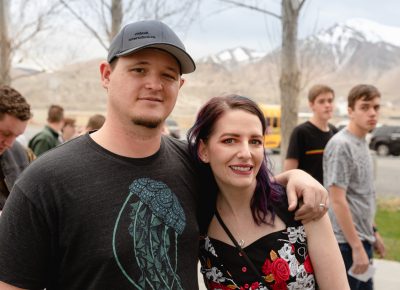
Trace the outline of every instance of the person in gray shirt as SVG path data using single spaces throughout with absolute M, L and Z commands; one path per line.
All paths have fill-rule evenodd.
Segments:
M 373 181 L 373 164 L 365 137 L 376 126 L 379 114 L 381 94 L 373 85 L 358 85 L 350 90 L 348 97 L 348 112 L 350 121 L 348 127 L 338 132 L 328 143 L 325 149 L 323 159 L 324 185 L 328 190 L 332 205 L 329 212 L 334 230 L 347 270 L 352 269 L 353 273 L 360 274 L 367 271 L 374 247 L 379 255 L 383 256 L 385 252 L 383 241 L 375 229 L 374 222 L 376 203 L 376 196 Z M 364 282 L 347 275 L 351 289 L 373 289 L 372 279 Z

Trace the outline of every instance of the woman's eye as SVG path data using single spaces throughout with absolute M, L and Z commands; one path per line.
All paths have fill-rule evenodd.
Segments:
M 228 144 L 234 143 L 234 139 L 232 138 L 227 139 L 223 140 L 223 143 Z
M 251 144 L 257 145 L 261 145 L 262 143 L 262 141 L 257 139 L 252 140 L 251 141 L 250 140 Z

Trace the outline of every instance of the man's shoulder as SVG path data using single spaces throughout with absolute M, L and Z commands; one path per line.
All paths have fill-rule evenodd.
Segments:
M 294 128 L 291 134 L 293 136 L 299 137 L 298 136 L 307 132 L 308 132 L 309 129 L 307 124 L 306 123 L 308 122 L 305 122 L 300 124 L 295 127 Z
M 295 130 L 305 130 L 310 128 L 310 122 L 308 121 L 306 121 L 298 125 L 293 129 Z
M 40 141 L 45 140 L 45 141 L 54 139 L 54 137 L 50 131 L 45 127 L 39 132 L 35 135 L 33 136 L 29 142 L 31 144 L 32 142 L 36 142 Z
M 33 162 L 39 165 L 42 164 L 53 164 L 57 167 L 58 163 L 61 167 L 63 161 L 73 161 L 80 160 L 80 164 L 82 161 L 82 157 L 84 157 L 85 152 L 84 152 L 87 142 L 85 142 L 84 136 L 80 136 L 68 142 L 59 145 L 47 151 L 38 158 Z
M 166 146 L 170 148 L 173 148 L 180 151 L 188 152 L 188 147 L 187 142 L 188 141 L 179 139 L 169 136 L 163 136 L 163 140 L 164 140 Z
M 7 150 L 9 152 L 12 154 L 19 153 L 17 154 L 26 153 L 26 148 L 21 144 L 17 141 L 15 141 L 12 147 Z
M 344 130 L 346 129 L 343 129 L 339 131 L 339 132 L 332 136 L 332 137 L 328 142 L 325 148 L 324 152 L 340 152 L 344 150 L 348 147 L 349 142 L 351 141 L 348 135 Z

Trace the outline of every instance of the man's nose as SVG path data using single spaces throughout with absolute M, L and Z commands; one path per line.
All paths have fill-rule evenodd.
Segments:
M 162 83 L 162 81 L 160 77 L 156 75 L 149 75 L 146 80 L 146 88 L 156 90 L 161 90 L 163 86 Z

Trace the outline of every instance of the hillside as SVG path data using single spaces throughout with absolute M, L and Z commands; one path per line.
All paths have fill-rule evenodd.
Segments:
M 302 107 L 306 107 L 306 93 L 309 87 L 316 83 L 325 83 L 333 87 L 338 97 L 345 97 L 352 86 L 359 83 L 372 83 L 382 91 L 384 103 L 394 108 L 400 107 L 399 83 L 400 71 L 400 39 L 389 37 L 394 32 L 400 35 L 400 28 L 385 26 L 362 19 L 356 19 L 341 24 L 337 24 L 310 37 L 299 41 L 299 60 L 302 73 L 302 90 L 300 103 Z M 184 76 L 186 82 L 180 93 L 173 115 L 184 126 L 191 123 L 199 106 L 212 96 L 224 93 L 237 93 L 251 97 L 260 102 L 279 103 L 279 91 L 278 87 L 280 66 L 278 50 L 265 54 L 247 48 L 240 47 L 228 49 L 215 55 L 211 55 L 197 61 L 197 72 Z M 57 72 L 32 74 L 15 80 L 13 85 L 25 95 L 34 108 L 45 108 L 51 103 L 60 103 L 68 110 L 77 110 L 104 111 L 106 103 L 106 94 L 101 86 L 98 66 L 101 60 L 97 59 L 70 65 Z

